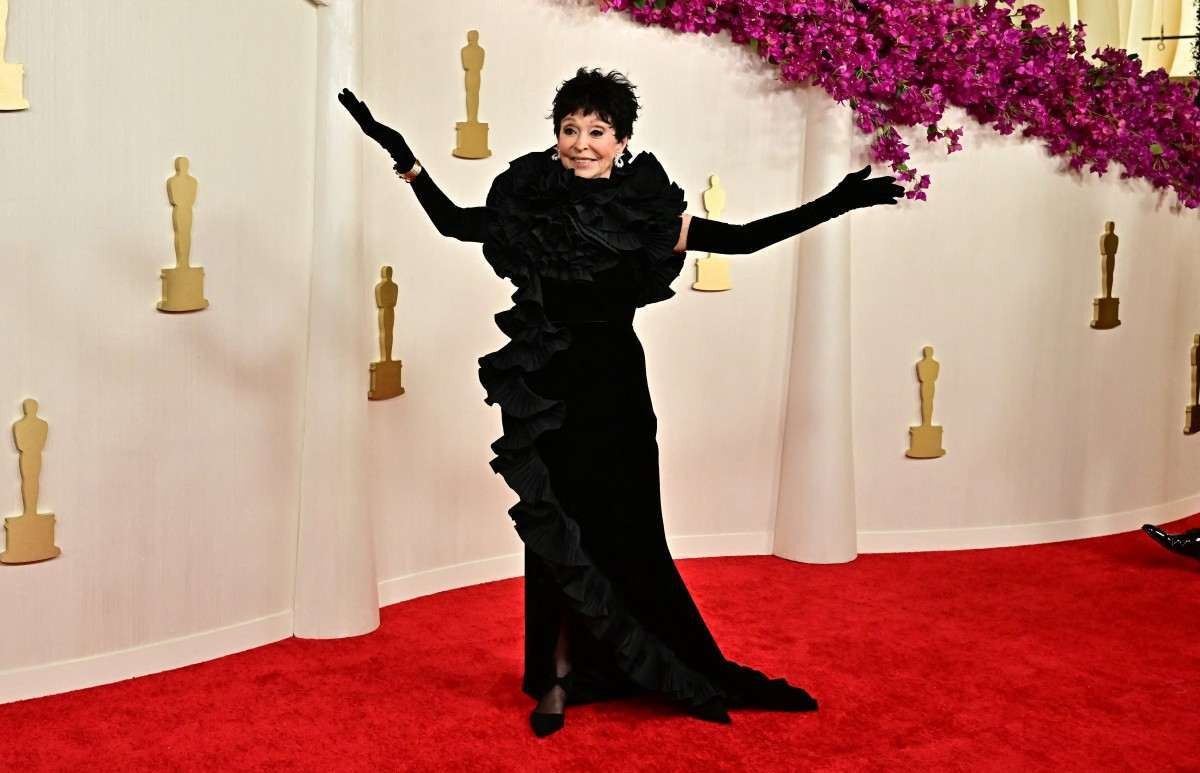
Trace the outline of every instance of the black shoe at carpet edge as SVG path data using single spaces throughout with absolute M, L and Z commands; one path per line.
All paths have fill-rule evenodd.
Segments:
M 1167 533 L 1152 524 L 1144 524 L 1142 530 L 1163 547 L 1172 552 L 1200 560 L 1200 528 L 1192 529 L 1177 535 Z
M 559 730 L 564 726 L 565 716 L 565 697 L 564 699 L 564 711 L 557 713 L 540 712 L 536 710 L 531 711 L 529 719 L 532 730 L 537 737 L 545 737 Z M 573 672 L 561 676 L 557 676 L 549 689 L 553 689 L 554 686 L 561 686 L 565 693 L 569 694 L 571 688 Z

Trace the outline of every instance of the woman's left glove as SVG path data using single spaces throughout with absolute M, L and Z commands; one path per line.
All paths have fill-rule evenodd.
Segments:
M 720 254 L 748 254 L 855 209 L 881 204 L 896 204 L 898 198 L 904 195 L 904 189 L 895 183 L 895 178 L 886 176 L 869 179 L 870 165 L 861 170 L 847 174 L 833 190 L 795 209 L 773 215 L 742 225 L 733 225 L 695 217 L 690 218 L 686 238 L 686 250 L 700 250 Z

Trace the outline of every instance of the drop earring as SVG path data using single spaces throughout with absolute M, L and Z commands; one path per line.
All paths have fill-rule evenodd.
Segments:
M 554 150 L 551 156 L 552 160 L 556 161 L 560 160 L 560 156 L 557 150 Z

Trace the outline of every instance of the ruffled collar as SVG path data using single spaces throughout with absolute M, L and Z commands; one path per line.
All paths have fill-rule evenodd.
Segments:
M 620 255 L 642 255 L 636 262 L 639 271 L 648 270 L 654 275 L 645 277 L 645 298 L 669 297 L 664 285 L 682 268 L 682 254 L 672 253 L 681 228 L 679 217 L 686 207 L 682 190 L 671 181 L 653 153 L 641 152 L 607 178 L 582 178 L 553 158 L 553 147 L 518 157 L 494 180 L 487 197 L 489 238 L 484 243 L 484 255 L 497 273 L 521 284 L 535 274 L 561 279 L 590 279 L 594 273 L 615 265 Z

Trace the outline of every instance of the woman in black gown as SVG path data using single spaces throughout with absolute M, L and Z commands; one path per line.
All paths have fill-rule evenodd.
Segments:
M 727 708 L 747 706 L 792 711 L 814 710 L 817 704 L 806 691 L 724 658 L 677 571 L 666 542 L 661 511 L 656 420 L 647 386 L 644 352 L 631 324 L 636 308 L 672 297 L 669 285 L 682 269 L 685 248 L 730 255 L 752 252 L 857 207 L 894 203 L 903 190 L 889 177 L 867 179 L 869 167 L 847 176 L 833 191 L 799 208 L 739 226 L 687 216 L 683 194 L 649 152 L 633 156 L 626 148 L 639 105 L 632 86 L 620 74 L 581 69 L 557 91 L 552 107 L 557 146 L 518 157 L 494 180 L 484 207 L 460 208 L 449 201 L 418 162 L 399 133 L 374 120 L 366 106 L 346 89 L 338 97 L 364 130 L 393 156 L 397 173 L 409 183 L 440 234 L 479 243 L 492 269 L 516 285 L 512 307 L 495 317 L 510 343 L 478 361 L 488 404 L 500 404 L 504 434 L 492 444 L 492 466 L 520 497 L 509 513 L 525 546 L 525 665 L 522 689 L 539 702 L 529 718 L 536 734 L 545 736 L 563 726 L 563 706 L 646 692 L 663 694 L 695 717 L 728 723 Z

